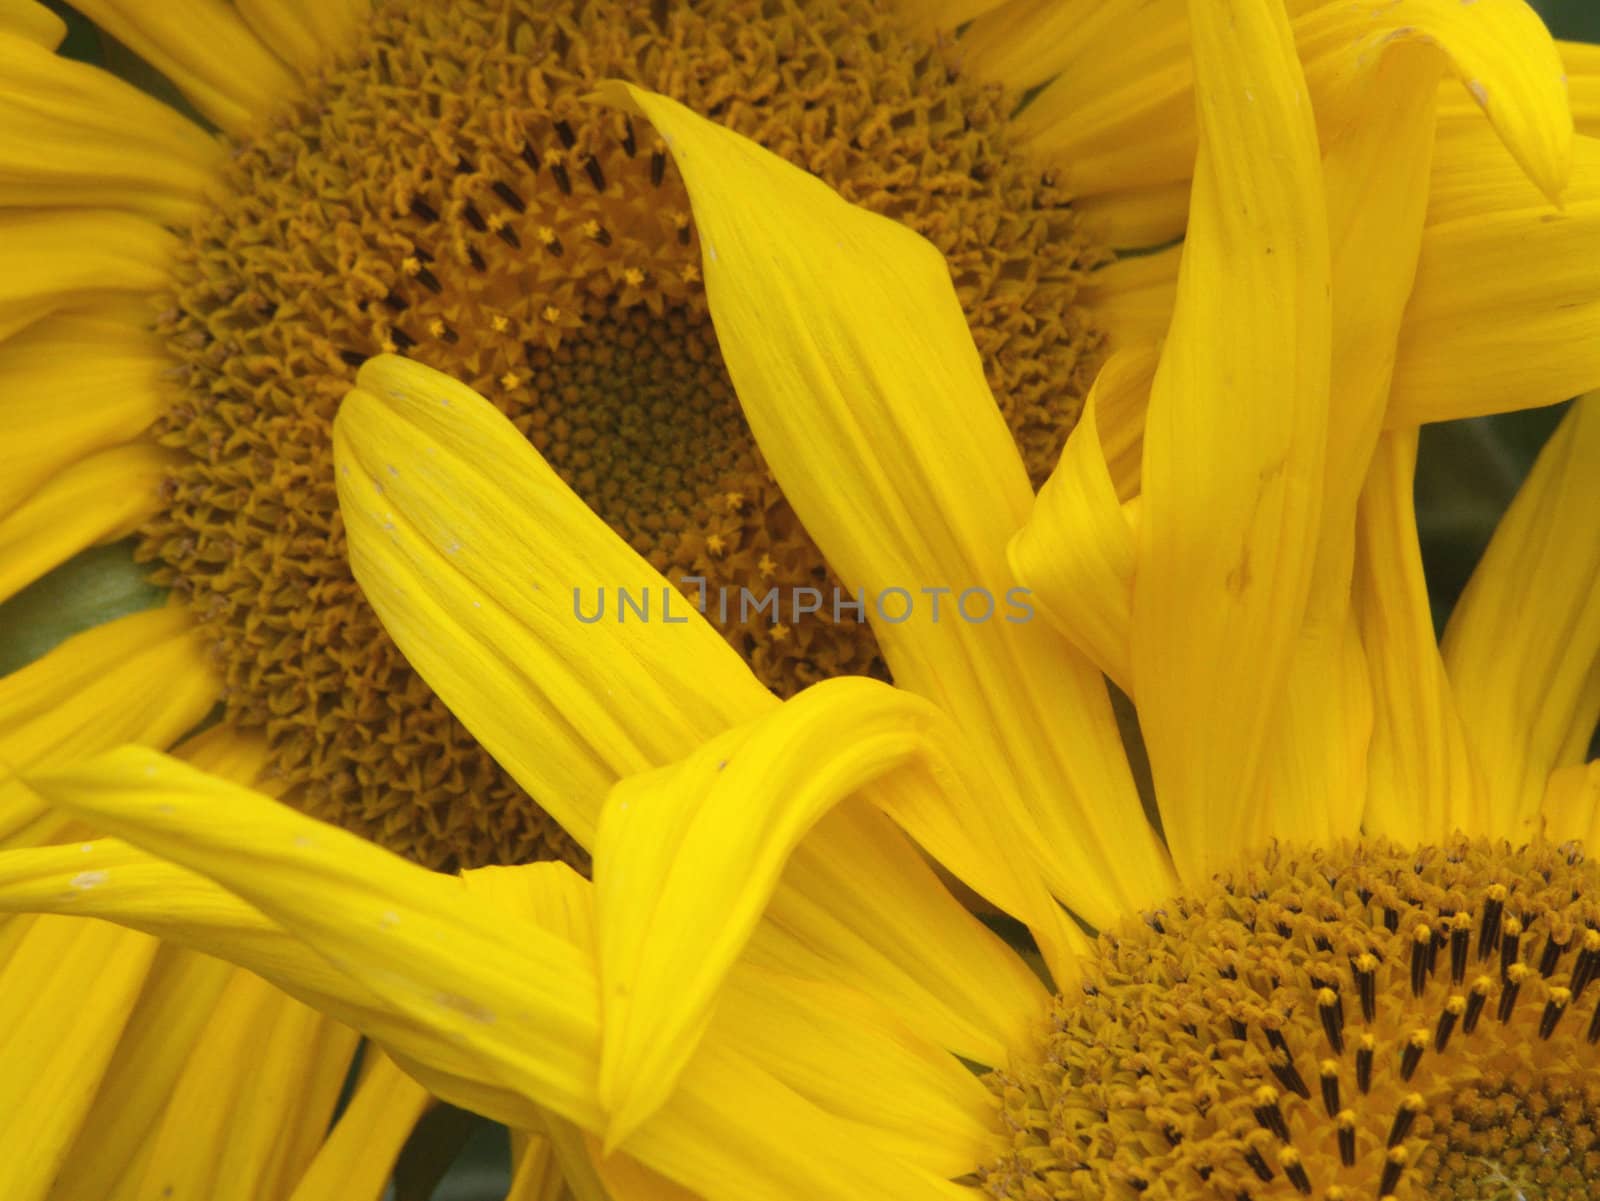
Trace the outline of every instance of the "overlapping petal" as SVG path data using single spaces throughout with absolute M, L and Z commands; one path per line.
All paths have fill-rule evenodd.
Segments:
M 456 881 L 430 874 L 350 834 L 154 753 L 130 748 L 32 782 L 53 800 L 117 833 L 132 835 L 153 852 L 213 877 L 345 977 L 354 996 L 376 998 L 393 1020 L 379 1035 L 407 1068 L 441 1093 L 522 1128 L 536 1127 L 545 1109 L 592 1131 L 604 1125 L 594 1086 L 599 1049 L 599 994 L 591 957 L 564 935 L 489 904 Z M 846 1198 L 959 1198 L 960 1191 L 864 1138 L 854 1124 L 823 1112 L 727 1046 L 708 1044 L 683 1079 L 672 1105 L 630 1138 L 626 1150 L 709 1199 L 757 1198 L 772 1201 L 809 1190 Z M 469 1076 L 452 1081 L 448 1068 L 465 1063 Z
M 507 770 L 580 840 L 590 845 L 604 792 L 618 779 L 684 757 L 705 740 L 778 704 L 707 622 L 573 494 L 503 416 L 469 389 L 420 365 L 385 356 L 366 365 L 334 431 L 339 484 L 355 576 L 407 658 Z M 790 862 L 761 941 L 855 980 L 868 979 L 937 1041 L 980 1062 L 1001 1062 L 1034 1016 L 1026 994 L 993 988 L 995 979 L 1026 981 L 1020 961 L 951 897 L 912 846 L 878 813 L 862 811 L 831 818 Z M 652 597 L 657 621 L 579 621 L 576 596 L 588 611 L 598 589 L 614 599 L 620 589 Z M 932 959 L 908 949 L 932 939 L 952 950 Z M 525 526 L 507 525 L 506 512 L 516 512 Z
M 1007 607 L 1012 580 L 1004 559 L 1004 544 L 1025 520 L 1032 495 L 1019 457 L 990 394 L 944 264 L 932 247 L 903 227 L 849 205 L 814 178 L 665 98 L 610 84 L 607 97 L 642 110 L 664 137 L 686 182 L 704 252 L 703 273 L 721 350 L 753 433 L 794 510 L 847 586 L 898 607 L 870 613 L 880 646 L 899 685 L 929 698 L 950 714 L 989 763 L 998 802 L 1011 808 L 1053 890 L 1095 923 L 1171 891 L 1165 854 L 1143 818 L 1099 674 L 1047 626 Z
M 940 862 L 1004 909 L 1033 924 L 1052 964 L 1068 974 L 1084 942 L 1041 886 L 1026 859 L 1016 862 L 1017 833 L 984 809 L 989 782 L 949 719 L 927 701 L 870 680 L 844 678 L 815 685 L 773 713 L 708 742 L 679 764 L 621 782 L 609 798 L 596 847 L 600 968 L 606 1019 L 600 1078 L 601 1099 L 611 1115 L 608 1140 L 615 1143 L 660 1105 L 708 1026 L 723 981 L 748 941 L 794 847 L 828 810 L 858 794 L 887 811 Z
M 1146 424 L 1131 631 L 1131 673 L 1168 839 L 1184 879 L 1202 879 L 1256 839 L 1265 755 L 1307 603 L 1319 523 L 1328 412 L 1330 326 L 1328 228 L 1315 130 L 1286 19 L 1282 12 L 1202 2 L 1191 6 L 1202 137 L 1173 325 L 1153 384 Z

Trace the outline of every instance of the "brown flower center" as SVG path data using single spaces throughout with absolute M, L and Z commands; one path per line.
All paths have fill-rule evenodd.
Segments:
M 1090 260 L 1059 195 L 1008 146 L 1005 95 L 961 81 L 941 51 L 905 38 L 866 0 L 711 0 L 669 5 L 600 0 L 461 0 L 429 5 L 378 3 L 364 35 L 295 102 L 238 145 L 214 209 L 188 232 L 161 327 L 183 370 L 161 439 L 189 456 L 169 485 L 170 505 L 143 531 L 143 553 L 189 601 L 226 670 L 228 720 L 267 733 L 281 774 L 307 808 L 436 867 L 518 861 L 570 851 L 563 837 L 415 677 L 363 601 L 347 570 L 331 470 L 330 421 L 361 360 L 394 349 L 460 378 L 496 402 L 586 500 L 668 577 L 702 576 L 711 588 L 831 587 L 833 578 L 761 463 L 722 365 L 698 276 L 699 250 L 684 189 L 654 131 L 583 99 L 598 80 L 619 76 L 669 94 L 815 172 L 849 198 L 921 230 L 947 255 L 993 386 L 1036 480 L 1049 471 L 1079 406 L 1094 346 L 1072 309 L 1079 272 Z M 869 629 L 824 611 L 789 629 L 759 611 L 724 630 L 764 681 L 783 694 L 829 674 L 881 670 Z
M 1522 847 L 1462 842 L 1413 852 L 1370 844 L 1327 852 L 1284 851 L 1100 939 L 1100 955 L 1080 987 L 1059 999 L 1038 1062 L 990 1077 L 999 1096 L 1006 1149 L 982 1170 L 988 1194 L 997 1198 L 1261 1201 L 1305 1197 L 1342 1201 L 1515 1198 L 1562 1201 L 1600 1196 L 1600 984 L 1597 872 L 1575 847 Z

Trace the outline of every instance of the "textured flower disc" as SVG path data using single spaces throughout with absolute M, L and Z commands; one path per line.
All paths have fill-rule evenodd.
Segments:
M 1039 1063 L 991 1076 L 1009 1149 L 984 1168 L 990 1196 L 1035 1201 L 1158 1199 L 1396 1201 L 1576 1201 L 1600 1196 L 1600 877 L 1575 846 L 1522 848 L 1463 842 L 1410 853 L 1378 844 L 1310 854 L 1288 850 L 1100 940 L 1098 961 L 1075 994 L 1058 999 Z
M 961 81 L 941 51 L 902 38 L 873 4 L 860 1 L 645 3 L 458 0 L 433 4 L 379 3 L 360 43 L 236 150 L 214 209 L 188 232 L 161 327 L 182 366 L 162 441 L 189 454 L 169 486 L 167 510 L 144 530 L 142 553 L 191 604 L 226 671 L 228 719 L 268 733 L 278 770 L 308 808 L 434 866 L 516 861 L 565 851 L 561 836 L 414 676 L 362 600 L 346 568 L 331 467 L 330 422 L 361 361 L 382 350 L 403 352 L 457 377 L 495 400 L 590 504 L 667 576 L 702 575 L 712 588 L 832 587 L 833 579 L 760 461 L 721 362 L 698 274 L 699 251 L 685 191 L 654 131 L 583 99 L 597 80 L 620 76 L 676 97 L 821 176 L 850 199 L 910 223 L 948 257 L 991 382 L 1036 480 L 1048 473 L 1074 417 L 1095 356 L 1072 305 L 1080 271 L 1092 261 L 1060 196 L 1007 145 L 1008 96 Z M 825 613 L 791 629 L 758 614 L 726 634 L 780 694 L 831 674 L 882 669 L 865 625 L 829 622 Z

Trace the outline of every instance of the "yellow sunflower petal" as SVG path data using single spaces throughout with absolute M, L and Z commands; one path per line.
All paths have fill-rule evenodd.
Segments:
M 1134 0 L 1113 0 L 1090 6 L 1072 37 L 1081 43 L 1068 68 L 1046 86 L 1014 120 L 1014 129 L 1023 146 L 1055 167 L 1061 184 L 1077 195 L 1091 195 L 1184 182 L 1192 173 L 1196 143 L 1192 65 L 1189 58 L 1189 17 L 1182 3 L 1142 4 Z
M 590 844 L 604 792 L 620 777 L 682 758 L 708 738 L 777 706 L 734 652 L 674 590 L 666 611 L 668 584 L 585 507 L 501 414 L 470 390 L 422 366 L 386 356 L 368 363 L 334 429 L 338 478 L 354 573 L 393 637 L 419 672 L 500 762 L 578 838 Z M 1001 973 L 1016 958 L 949 895 L 917 852 L 880 813 L 836 814 L 794 859 L 769 912 L 774 926 L 760 938 L 776 954 L 817 960 L 813 970 L 869 979 L 938 1042 L 981 1062 L 1001 1061 L 1017 1020 L 1014 1004 L 981 982 L 985 971 Z M 581 622 L 575 611 L 575 588 L 588 614 L 598 590 L 651 596 L 657 620 Z M 915 945 L 945 945 L 950 954 L 934 957 L 907 953 Z
M 1080 289 L 1080 300 L 1092 311 L 1096 327 L 1106 335 L 1108 345 L 1114 349 L 1130 349 L 1157 343 L 1166 336 L 1175 303 L 1182 247 L 1175 246 L 1153 252 L 1119 259 L 1089 275 Z
M 237 972 L 229 979 L 136 1163 L 141 1194 L 223 1198 L 234 1190 L 280 1197 L 308 1163 L 331 1117 L 356 1042 L 353 1031 L 344 1030 L 329 1038 L 327 1020 L 249 973 Z
M 1570 103 L 1577 132 L 1591 136 L 1600 136 L 1600 46 L 1586 43 L 1558 42 L 1558 48 L 1567 70 Z
M 48 51 L 54 51 L 65 37 L 68 28 L 61 17 L 35 0 L 0 0 L 0 31 L 17 35 L 30 41 Z
M 163 946 L 156 954 L 138 1001 L 122 1030 L 111 1062 L 101 1079 L 94 1103 L 83 1123 L 79 1141 L 67 1156 L 50 1196 L 51 1201 L 112 1197 L 138 1175 L 152 1143 L 150 1136 L 228 980 L 241 970 L 221 961 L 177 947 Z M 74 925 L 93 926 L 101 924 L 73 918 Z
M 599 992 L 589 957 L 562 937 L 475 898 L 456 879 L 436 876 L 352 835 L 155 753 L 129 747 L 83 765 L 32 780 L 51 799 L 227 884 L 410 1023 L 402 1065 L 469 1062 L 479 1090 L 444 1091 L 520 1128 L 538 1124 L 541 1105 L 592 1131 L 604 1123 L 592 1086 L 599 1053 Z M 853 1125 L 825 1114 L 740 1056 L 709 1044 L 685 1077 L 672 1105 L 630 1139 L 626 1151 L 712 1200 L 785 1201 L 795 1195 L 958 1201 L 962 1191 L 853 1137 Z
M 1358 509 L 1355 609 L 1369 666 L 1374 700 L 1374 722 L 1369 750 L 1365 830 L 1405 843 L 1439 843 L 1458 831 L 1481 837 L 1491 832 L 1482 787 L 1439 653 L 1423 571 L 1412 496 L 1418 432 L 1414 429 L 1384 433 L 1374 456 Z
M 361 19 L 370 12 L 369 0 L 234 0 L 239 14 L 257 37 L 281 59 L 306 75 L 310 75 L 326 56 L 341 51 L 358 28 Z
M 1600 538 L 1596 538 L 1594 516 L 1600 510 L 1600 394 L 1578 401 L 1546 446 L 1498 528 L 1452 615 L 1441 645 L 1463 722 L 1482 766 L 1491 805 L 1489 834 L 1520 839 L 1530 834 L 1549 775 L 1573 746 L 1584 747 L 1600 715 L 1600 690 L 1593 686 L 1600 652 Z
M 1531 180 L 1552 200 L 1560 196 L 1569 172 L 1573 131 L 1563 64 L 1555 44 L 1532 6 L 1521 0 L 1477 0 L 1469 5 L 1450 0 L 1402 0 L 1388 5 L 1346 1 L 1312 7 L 1296 24 L 1297 40 L 1312 93 L 1338 103 L 1351 78 L 1333 79 L 1371 53 L 1404 41 L 1434 44 L 1445 53 L 1457 77 Z
M 939 1176 L 954 1178 L 967 1174 L 984 1157 L 992 1136 L 989 1130 L 991 1098 L 978 1077 L 953 1056 L 912 1035 L 888 1011 L 847 987 L 746 967 L 734 974 L 718 1007 L 710 1036 L 748 1049 L 773 1074 L 824 1109 L 857 1123 L 865 1136 L 876 1145 Z M 848 1073 L 840 1073 L 840 1064 L 850 1064 Z
M 1390 428 L 1555 403 L 1600 385 L 1600 154 L 1596 139 L 1578 138 L 1573 174 L 1559 210 L 1548 204 L 1509 169 L 1502 148 L 1471 127 L 1452 122 L 1441 142 L 1435 185 L 1442 194 L 1434 209 L 1444 220 L 1428 229 L 1406 318 L 1387 419 Z
M 1589 846 L 1600 844 L 1600 759 L 1585 763 L 1576 763 L 1559 769 L 1551 774 L 1541 803 L 1541 834 L 1552 842 L 1578 840 Z
M 294 77 L 251 30 L 234 5 L 218 0 L 169 0 L 155 7 L 138 0 L 80 0 L 77 9 L 168 77 L 198 110 L 222 129 L 236 133 L 267 112 L 276 100 L 291 93 L 295 86 Z
M 377 1201 L 382 1196 L 402 1147 L 430 1101 L 429 1094 L 376 1048 L 368 1048 L 370 1064 L 349 1103 L 289 1196 L 289 1201 Z
M 1119 250 L 1130 250 L 1160 246 L 1182 237 L 1187 224 L 1190 188 L 1187 179 L 1167 183 L 1104 193 L 1076 200 L 1073 206 L 1082 229 L 1100 245 Z
M 1154 382 L 1147 416 L 1132 616 L 1131 664 L 1134 690 L 1169 842 L 1184 879 L 1203 880 L 1256 836 L 1264 755 L 1305 609 L 1317 530 L 1328 408 L 1330 322 L 1328 236 L 1316 135 L 1285 16 L 1267 6 L 1237 8 L 1202 0 L 1191 7 L 1203 135 L 1173 325 Z
M 906 228 L 849 205 L 815 178 L 666 98 L 610 83 L 606 98 L 641 110 L 664 136 L 684 176 L 703 247 L 703 273 L 719 344 L 752 431 L 788 500 L 843 582 L 884 604 L 868 603 L 875 633 L 897 683 L 945 708 L 988 761 L 999 803 L 1012 808 L 1053 891 L 1097 924 L 1167 894 L 1171 880 L 1165 854 L 1142 815 L 1100 676 L 1054 631 L 1016 608 L 1004 545 L 1026 519 L 1032 496 L 1020 458 L 990 393 L 942 258 Z
M 1559 53 L 1531 7 L 1519 0 L 1479 0 L 1469 5 L 1453 0 L 1338 0 L 1289 3 L 1297 47 L 1322 125 L 1342 122 L 1341 104 L 1348 95 L 1331 86 L 1345 68 L 1401 40 L 1430 42 L 1445 50 L 1461 83 L 1527 172 L 1549 196 L 1557 195 L 1565 180 L 1572 129 Z M 1193 72 L 1185 54 L 1185 32 L 1179 5 L 1142 6 L 1136 17 L 1114 27 L 1116 36 L 1085 59 L 1089 69 L 1067 71 L 1043 90 L 1016 120 L 1019 135 L 1032 150 L 1056 165 L 1064 185 L 1083 195 L 1170 183 L 1188 178 L 1196 147 Z
M 773 714 L 713 740 L 679 764 L 621 782 L 608 800 L 596 849 L 599 957 L 606 1025 L 602 1046 L 600 1097 L 609 1112 L 608 1145 L 617 1144 L 664 1101 L 707 1027 L 723 980 L 749 939 L 792 851 L 824 812 L 874 783 L 873 801 L 895 816 L 941 861 L 1001 905 L 1039 924 L 1039 936 L 1064 971 L 1083 944 L 1028 869 L 1018 870 L 1009 858 L 1017 835 L 993 826 L 983 807 L 988 783 L 961 747 L 961 737 L 939 711 L 921 699 L 866 679 L 840 678 L 808 688 Z M 990 985 L 1024 998 L 1035 992 L 1019 960 L 1006 983 Z M 1015 1039 L 1026 1039 L 1043 994 L 1019 1008 Z
M 8 433 L 0 445 L 0 516 L 56 472 L 86 455 L 132 440 L 165 410 L 159 375 L 170 363 L 156 339 L 137 324 L 141 315 L 113 308 L 92 312 L 60 313 L 42 320 L 0 345 L 0 377 L 8 382 L 0 401 L 0 424 Z
M 962 69 L 984 79 L 999 81 L 1020 94 L 1068 68 L 1104 27 L 1130 15 L 1127 0 L 1011 0 L 975 18 L 962 31 L 958 45 Z
M 220 695 L 220 688 L 185 611 L 169 607 L 121 618 L 72 637 L 43 657 L 0 680 L 0 768 L 19 769 L 96 753 L 125 742 L 169 746 L 204 718 Z M 0 843 L 18 844 L 43 840 L 60 825 L 60 815 L 48 813 L 29 789 L 0 769 Z
M 0 1185 L 6 1197 L 27 1201 L 43 1197 L 56 1175 L 85 1116 L 149 968 L 157 943 L 144 935 L 101 924 L 46 915 L 33 921 L 0 970 L 0 1060 L 7 1068 L 0 1076 L 0 1127 L 6 1131 L 7 1152 L 0 1160 Z
M 1118 494 L 1108 461 L 1113 456 L 1100 430 L 1099 409 L 1108 402 L 1115 409 L 1143 415 L 1157 358 L 1148 350 L 1120 351 L 1103 365 L 1055 470 L 1039 493 L 1029 522 L 1012 540 L 1007 554 L 1018 581 L 1031 589 L 1040 611 L 1126 693 L 1132 689 L 1129 649 L 1134 564 L 1136 551 L 1135 526 Z
M 1265 768 L 1265 834 L 1275 838 L 1296 837 L 1327 846 L 1355 836 L 1360 827 L 1373 713 L 1372 691 L 1351 601 L 1357 503 L 1382 424 L 1402 318 L 1416 269 L 1427 205 L 1436 95 L 1445 60 L 1432 46 L 1399 39 L 1348 68 L 1347 123 L 1323 132 L 1322 151 L 1330 236 L 1333 335 L 1330 395 L 1338 399 L 1329 409 L 1320 526 L 1304 623 L 1296 641 Z
M 899 11 L 906 26 L 921 36 L 928 37 L 954 29 L 1003 4 L 1007 0 L 892 0 L 893 6 Z
M 171 252 L 176 243 L 174 235 L 145 218 L 115 211 L 85 209 L 54 211 L 0 211 L 0 244 L 7 246 L 7 270 L 0 274 L 0 341 L 38 319 L 63 308 L 81 306 L 124 293 L 150 293 L 165 285 Z
M 604 793 L 617 778 L 676 758 L 704 738 L 776 703 L 732 650 L 667 582 L 581 502 L 510 424 L 470 389 L 416 363 L 384 355 L 364 366 L 334 425 L 336 472 L 354 574 L 388 630 L 415 668 L 499 762 L 581 843 L 590 845 Z M 581 621 L 601 594 L 614 603 L 620 590 L 654 601 L 656 621 Z
M 7 598 L 81 550 L 120 538 L 132 532 L 160 507 L 160 485 L 175 460 L 170 453 L 152 443 L 140 442 L 96 453 L 63 470 L 10 513 L 0 517 L 0 601 Z
M 137 832 L 146 847 L 221 878 L 245 901 L 354 975 L 388 984 L 383 995 L 395 1009 L 464 1048 L 481 1049 L 516 1039 L 515 1061 L 525 1069 L 531 1088 L 550 1097 L 551 1107 L 573 1116 L 595 1117 L 589 1078 L 596 1055 L 584 1046 L 594 1038 L 592 997 L 586 1004 L 579 986 L 587 967 L 571 946 L 548 936 L 519 937 L 516 954 L 508 954 L 484 906 L 472 904 L 456 882 L 415 867 L 354 835 L 308 819 L 261 796 L 154 753 L 125 747 L 83 765 L 30 780 L 54 802 L 90 815 L 112 833 Z M 464 962 L 473 956 L 482 960 L 472 977 L 487 985 L 479 1001 L 453 993 L 439 983 L 465 978 Z M 391 982 L 395 960 L 411 960 L 417 970 Z M 228 830 L 217 830 L 216 816 L 226 813 Z
M 192 218 L 224 152 L 220 144 L 174 110 L 103 70 L 57 56 L 30 41 L 0 33 L 0 125 L 7 133 L 0 145 L 0 206 L 55 207 L 91 206 L 133 210 L 174 226 Z

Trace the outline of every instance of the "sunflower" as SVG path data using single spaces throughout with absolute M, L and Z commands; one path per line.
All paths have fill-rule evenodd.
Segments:
M 425 366 L 385 355 L 362 367 L 335 429 L 337 481 L 355 575 L 405 656 L 516 780 L 595 855 L 593 883 L 558 862 L 440 874 L 261 794 L 141 748 L 28 776 L 49 809 L 116 837 L 4 853 L 0 901 L 45 923 L 90 914 L 241 964 L 372 1040 L 429 1090 L 542 1138 L 580 1195 L 740 1197 L 1209 1197 L 1479 1195 L 1486 1185 L 1586 1197 L 1594 1187 L 1595 883 L 1580 847 L 1600 809 L 1584 754 L 1600 702 L 1596 687 L 1595 401 L 1573 408 L 1508 515 L 1440 647 L 1426 611 L 1409 497 L 1417 420 L 1549 402 L 1596 382 L 1580 332 L 1600 298 L 1577 249 L 1597 236 L 1599 163 L 1549 95 L 1554 59 L 1485 56 L 1513 6 L 1416 7 L 1434 23 L 1335 36 L 1302 66 L 1308 33 L 1272 6 L 1196 3 L 1191 11 L 1198 147 L 1185 241 L 1158 352 L 1127 341 L 1103 368 L 1059 464 L 1036 499 L 940 256 L 924 241 L 672 100 L 619 84 L 603 89 L 617 112 L 660 135 L 687 185 L 716 338 L 753 434 L 796 513 L 850 588 L 947 602 L 899 618 L 871 610 L 894 681 L 834 678 L 779 701 L 707 620 L 671 605 L 670 583 L 602 520 L 492 403 Z M 1032 967 L 950 897 L 928 860 L 1025 925 L 1042 958 Z M 1134 701 L 1156 809 L 1146 816 L 1103 680 Z M 585 621 L 577 601 L 602 589 L 657 598 L 656 620 Z M 1440 101 L 1440 75 L 1453 63 L 1489 120 Z M 1036 619 L 977 610 L 1020 586 Z

